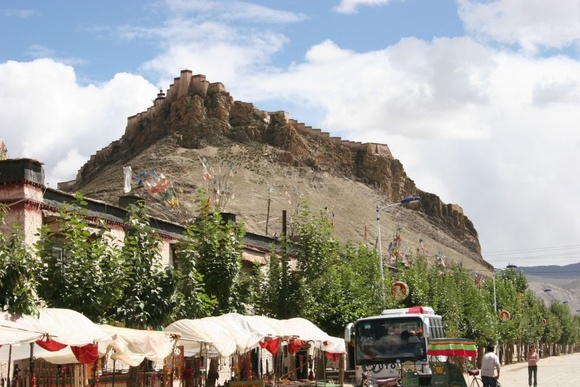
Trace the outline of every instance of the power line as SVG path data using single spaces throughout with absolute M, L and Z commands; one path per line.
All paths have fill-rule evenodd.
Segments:
M 550 264 L 551 261 L 573 261 L 580 262 L 580 245 L 570 245 L 568 246 L 560 246 L 512 250 L 487 252 L 481 255 L 488 261 L 531 261 L 537 266 L 539 260 L 545 261 L 545 264 Z
M 482 255 L 497 255 L 518 254 L 532 252 L 541 252 L 559 250 L 579 249 L 580 254 L 580 245 L 570 245 L 568 246 L 558 246 L 550 247 L 534 248 L 514 250 L 494 251 L 486 252 Z

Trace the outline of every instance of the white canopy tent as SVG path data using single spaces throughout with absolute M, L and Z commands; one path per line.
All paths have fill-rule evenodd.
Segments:
M 209 317 L 201 319 L 184 319 L 176 321 L 166 327 L 165 331 L 175 332 L 179 333 L 180 337 L 178 343 L 183 346 L 186 352 L 197 353 L 203 351 L 209 355 L 214 356 L 218 355 L 224 357 L 229 356 L 236 352 L 237 343 L 243 340 L 243 336 L 233 330 L 226 322 L 221 320 L 217 317 Z
M 88 318 L 73 310 L 53 308 L 41 309 L 38 317 L 13 315 L 6 312 L 0 314 L 0 361 L 21 360 L 30 358 L 43 359 L 52 364 L 64 364 L 79 363 L 70 347 L 82 347 L 88 344 L 98 345 L 99 358 L 108 353 L 112 360 L 120 360 L 131 366 L 139 365 L 145 358 L 152 361 L 160 361 L 170 355 L 176 345 L 183 345 L 187 355 L 191 355 L 203 352 L 204 356 L 217 356 L 226 357 L 247 352 L 269 339 L 279 338 L 285 341 L 296 339 L 307 341 L 313 347 L 329 353 L 344 354 L 346 347 L 343 339 L 330 336 L 308 320 L 300 318 L 281 320 L 260 316 L 245 316 L 235 313 L 200 319 L 185 319 L 176 321 L 165 328 L 163 332 L 141 330 L 94 324 Z M 49 351 L 39 346 L 36 341 L 50 339 L 67 346 L 57 351 Z
M 6 312 L 2 313 L 0 334 L 0 360 L 5 361 L 11 356 L 11 360 L 20 360 L 32 357 L 43 359 L 51 363 L 60 364 L 79 363 L 72 351 L 70 346 L 81 347 L 91 344 L 99 344 L 99 356 L 104 355 L 107 343 L 112 338 L 83 315 L 70 309 L 46 308 L 40 310 L 38 318 L 27 315 L 13 315 Z M 39 346 L 36 342 L 40 340 L 48 340 L 50 339 L 67 346 L 57 351 L 49 351 Z
M 248 323 L 249 328 L 258 339 L 257 341 L 253 341 L 250 346 L 245 349 L 248 350 L 258 345 L 258 343 L 268 337 L 295 338 L 307 341 L 313 342 L 314 346 L 326 352 L 341 354 L 345 353 L 346 349 L 344 339 L 330 336 L 314 324 L 308 320 L 303 318 L 295 318 L 283 320 L 279 320 L 262 316 L 244 316 L 233 313 L 229 313 L 220 317 L 231 322 L 233 328 L 237 330 L 240 325 Z
M 16 315 L 14 315 L 8 312 L 2 312 L 0 315 L 0 345 L 18 345 L 33 342 L 43 338 L 47 333 L 39 324 L 36 320 L 29 320 Z
M 100 325 L 101 329 L 111 336 L 111 340 L 107 345 L 111 360 L 119 360 L 124 362 L 130 366 L 138 366 L 145 358 L 151 361 L 160 361 L 172 354 L 179 334 L 163 331 L 156 331 L 132 329 L 128 328 L 116 327 L 109 325 Z
M 246 316 L 234 313 L 230 313 L 217 317 L 211 317 L 199 319 L 185 319 L 176 321 L 165 328 L 167 331 L 178 332 L 181 336 L 177 342 L 188 352 L 194 352 L 207 351 L 208 355 L 218 355 L 224 357 L 230 356 L 237 352 L 243 353 L 259 346 L 260 342 L 270 338 L 281 338 L 285 339 L 296 338 L 306 341 L 312 342 L 314 346 L 324 351 L 341 354 L 347 352 L 343 338 L 331 337 L 311 322 L 302 318 L 296 318 L 285 320 L 281 320 L 260 316 Z

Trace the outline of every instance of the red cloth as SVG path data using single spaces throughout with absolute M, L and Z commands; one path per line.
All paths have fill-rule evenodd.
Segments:
M 440 350 L 428 350 L 428 354 L 431 356 L 450 356 L 471 357 L 477 357 L 477 350 L 457 349 L 447 350 L 444 349 Z
M 324 352 L 327 359 L 331 359 L 335 361 L 340 359 L 341 354 L 340 353 L 336 353 Z
M 274 357 L 277 353 L 279 348 L 280 338 L 276 338 L 271 340 L 263 342 L 259 342 L 260 347 L 263 348 L 267 349 Z
M 193 371 L 191 367 L 186 367 L 183 371 L 182 376 L 185 381 L 192 381 L 193 379 Z
M 67 345 L 62 344 L 54 340 L 50 339 L 46 340 L 37 340 L 36 343 L 38 345 L 42 348 L 48 351 L 54 352 L 62 349 L 66 347 Z
M 301 346 L 307 343 L 308 342 L 303 340 L 297 339 L 291 339 L 288 344 L 288 352 L 291 354 L 293 354 L 299 351 Z
M 98 358 L 98 346 L 92 344 L 88 344 L 81 347 L 77 347 L 71 346 L 71 349 L 77 360 L 82 364 L 90 364 L 95 362 Z

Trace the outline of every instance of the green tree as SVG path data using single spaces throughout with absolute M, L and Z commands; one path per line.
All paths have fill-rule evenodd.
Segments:
M 454 281 L 452 271 L 446 270 L 443 276 L 443 286 L 442 288 L 443 292 L 442 305 L 446 306 L 437 312 L 442 315 L 445 329 L 447 336 L 454 337 L 460 337 L 462 336 L 460 323 L 463 311 L 462 309 L 463 303 L 461 297 L 461 290 L 456 287 Z
M 177 286 L 177 302 L 179 306 L 175 312 L 176 319 L 192 319 L 210 316 L 217 303 L 215 299 L 210 298 L 205 292 L 203 277 L 197 269 L 196 259 L 198 255 L 196 250 L 192 246 L 187 239 L 181 242 L 181 247 L 178 253 L 179 258 L 176 270 Z
M 546 322 L 543 336 L 542 337 L 542 342 L 546 344 L 550 348 L 550 352 L 546 355 L 554 354 L 554 350 L 553 347 L 559 342 L 563 332 L 561 323 L 557 315 L 553 313 L 550 307 L 545 307 L 544 318 Z
M 217 304 L 217 300 L 207 295 L 205 291 L 203 276 L 198 269 L 198 262 L 200 254 L 198 247 L 198 240 L 202 235 L 196 234 L 191 226 L 186 228 L 185 233 L 185 237 L 179 244 L 177 267 L 178 283 L 178 293 L 180 307 L 176 310 L 176 317 L 189 319 L 206 317 L 211 315 Z
M 285 319 L 298 316 L 300 308 L 301 302 L 299 295 L 300 288 L 299 281 L 294 269 L 290 264 L 293 258 L 290 252 L 292 247 L 286 238 L 281 238 L 279 247 L 272 245 L 270 249 L 270 260 L 264 283 L 264 290 L 261 299 L 259 309 L 266 315 L 274 318 Z
M 79 193 L 76 203 L 63 205 L 59 211 L 59 217 L 56 223 L 46 224 L 39 229 L 40 234 L 35 246 L 42 263 L 40 267 L 38 292 L 49 307 L 68 308 L 78 311 L 93 321 L 103 321 L 120 297 L 123 277 L 118 251 L 113 246 L 113 239 L 105 222 L 101 221 L 89 221 L 85 207 L 86 203 Z
M 398 267 L 397 277 L 408 284 L 410 291 L 409 297 L 402 303 L 407 307 L 417 305 L 424 305 L 433 307 L 435 311 L 443 316 L 446 334 L 451 337 L 463 337 L 476 339 L 482 346 L 495 339 L 495 324 L 493 310 L 487 298 L 487 291 L 473 274 L 459 265 L 451 264 L 446 267 L 438 265 L 430 265 L 425 257 L 417 256 L 412 260 L 412 264 L 408 266 L 402 265 Z
M 558 319 L 562 328 L 562 332 L 556 343 L 563 345 L 569 344 L 573 343 L 576 338 L 575 335 L 575 330 L 573 322 L 573 319 L 568 306 L 556 301 L 553 301 L 550 306 L 551 311 Z
M 6 221 L 6 215 L 8 207 L 0 204 L 0 311 L 8 311 L 15 314 L 23 314 L 36 315 L 38 314 L 36 289 L 38 285 L 37 278 L 37 273 L 38 261 L 32 252 L 25 243 L 22 229 L 14 225 L 7 226 Z
M 246 310 L 246 312 L 252 315 L 264 315 L 264 312 L 261 307 L 262 303 L 264 286 L 265 284 L 265 275 L 260 264 L 256 262 L 252 264 L 251 272 L 245 272 L 242 270 L 240 274 L 240 279 L 238 282 L 238 292 Z
M 523 332 L 522 339 L 524 344 L 532 344 L 540 341 L 544 333 L 545 327 L 542 306 L 540 301 L 532 291 L 528 289 L 525 293 L 524 298 L 524 305 L 525 316 L 522 328 Z
M 197 269 L 202 276 L 205 293 L 217 302 L 212 312 L 213 316 L 230 312 L 244 312 L 239 292 L 239 285 L 243 246 L 243 238 L 245 234 L 245 229 L 242 223 L 235 225 L 230 221 L 225 221 L 218 210 L 209 206 L 208 200 L 204 192 L 200 190 L 198 202 L 199 212 L 197 219 L 187 226 L 185 232 L 188 249 L 187 261 L 196 262 Z
M 405 306 L 424 305 L 431 305 L 429 297 L 430 290 L 429 275 L 428 277 L 429 265 L 427 260 L 423 257 L 418 257 L 413 260 L 413 264 L 407 267 L 402 264 L 398 265 L 399 278 L 409 286 L 409 296 L 404 302 Z
M 505 343 L 512 344 L 516 342 L 519 336 L 519 327 L 520 323 L 519 319 L 523 310 L 520 296 L 518 292 L 517 279 L 516 273 L 513 269 L 509 269 L 496 275 L 496 289 L 497 309 L 498 313 L 502 311 L 507 311 L 510 315 L 510 319 L 502 322 L 498 325 L 499 338 L 500 342 Z
M 325 211 L 320 211 L 317 215 L 313 215 L 310 211 L 308 203 L 302 204 L 302 210 L 298 218 L 293 239 L 293 254 L 297 263 L 297 268 L 294 273 L 295 283 L 299 290 L 300 304 L 297 315 L 307 319 L 318 325 L 324 325 L 323 321 L 328 321 L 332 307 L 330 303 L 334 303 L 338 285 L 337 266 L 339 262 L 340 244 L 334 237 L 331 223 L 327 219 Z
M 125 224 L 125 238 L 120 252 L 123 264 L 124 280 L 122 284 L 122 296 L 118 301 L 114 315 L 115 319 L 130 328 L 160 327 L 174 320 L 176 308 L 180 299 L 177 293 L 177 285 L 178 279 L 174 270 L 170 265 L 163 265 L 160 249 L 160 236 L 154 232 L 150 225 L 150 219 L 145 209 L 143 200 L 128 206 L 128 217 Z
M 317 320 L 321 328 L 331 335 L 342 336 L 344 329 L 347 324 L 355 321 L 361 317 L 380 314 L 383 309 L 390 306 L 382 304 L 382 289 L 380 285 L 381 280 L 378 267 L 379 259 L 378 253 L 362 244 L 356 247 L 348 243 L 340 249 L 338 263 L 330 268 L 332 272 L 327 278 L 332 278 L 333 287 L 329 289 L 324 299 L 326 312 L 323 319 Z M 390 279 L 390 274 L 386 272 L 386 277 Z
M 455 285 L 460 292 L 463 312 L 460 321 L 460 330 L 462 337 L 464 337 L 476 339 L 481 346 L 495 341 L 497 337 L 495 331 L 497 319 L 497 315 L 493 310 L 493 305 L 487 301 L 487 293 L 482 289 L 481 284 L 470 272 L 460 267 L 454 268 L 456 280 Z

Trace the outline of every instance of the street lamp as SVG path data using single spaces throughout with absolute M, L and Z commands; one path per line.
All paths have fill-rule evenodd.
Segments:
M 418 201 L 420 201 L 420 196 L 414 195 L 415 196 L 404 197 L 400 202 L 391 204 L 381 207 L 377 205 L 376 209 L 377 229 L 378 244 L 379 260 L 380 276 L 381 282 L 381 296 L 384 305 L 385 299 L 384 277 L 382 247 L 381 238 L 380 215 L 380 211 L 393 207 L 399 206 Z

